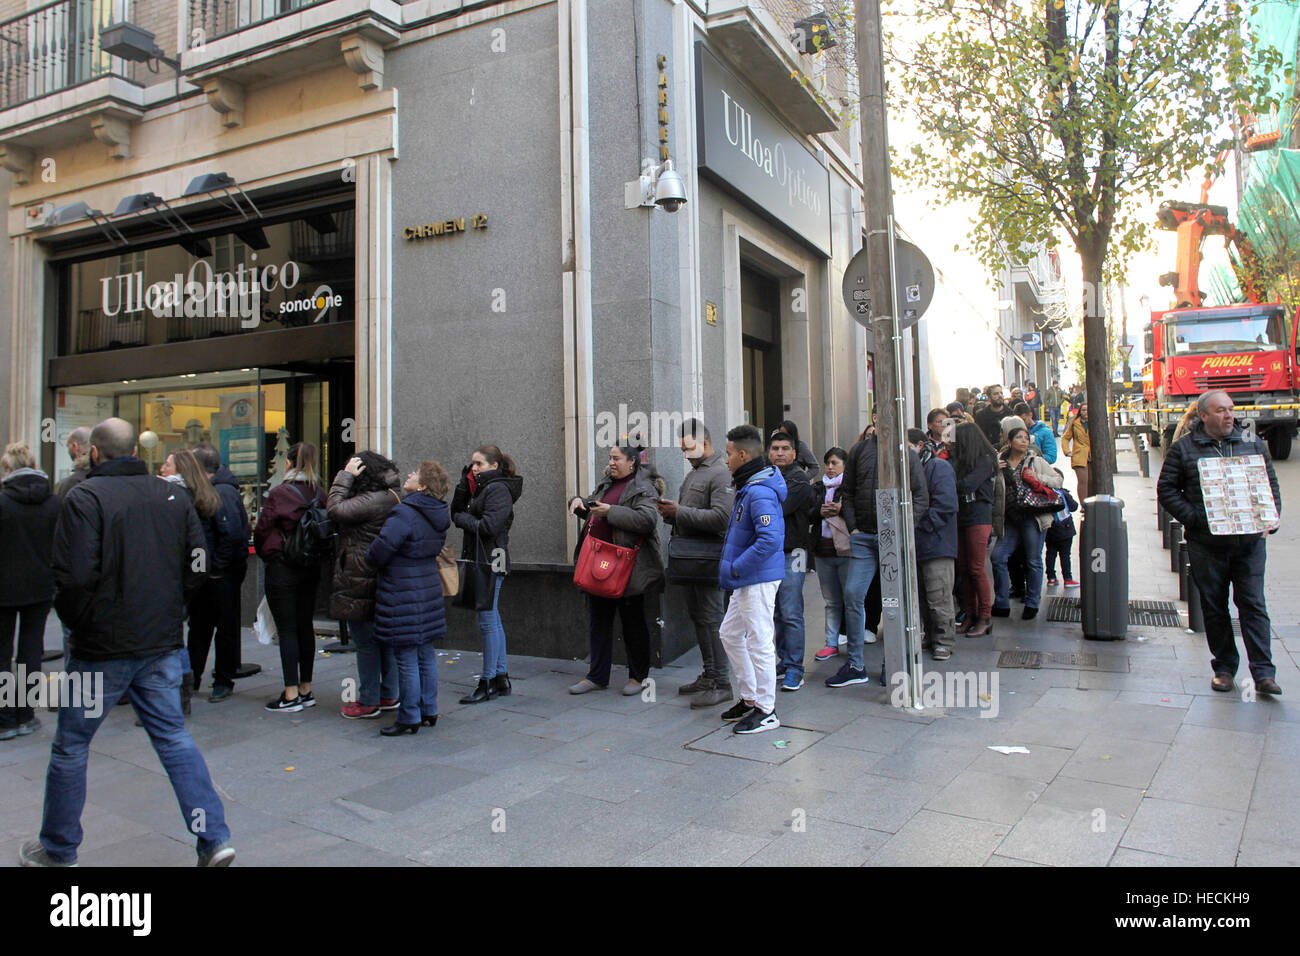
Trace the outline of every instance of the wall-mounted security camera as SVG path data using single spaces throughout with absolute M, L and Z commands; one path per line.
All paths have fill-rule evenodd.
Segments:
M 674 170 L 672 160 L 666 160 L 657 166 L 649 159 L 643 161 L 643 171 L 638 179 L 625 184 L 625 208 L 652 207 L 657 205 L 670 213 L 676 213 L 687 201 L 684 179 Z
M 672 162 L 669 160 L 664 163 L 665 168 L 659 176 L 655 191 L 655 203 L 669 213 L 676 213 L 687 201 L 684 182 L 681 177 L 672 167 Z

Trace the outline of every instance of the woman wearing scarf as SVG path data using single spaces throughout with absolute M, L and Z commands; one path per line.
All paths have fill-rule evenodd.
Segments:
M 1036 618 L 1041 595 L 1043 574 L 1043 555 L 1046 529 L 1052 524 L 1052 514 L 1028 512 L 1018 505 L 1021 490 L 1026 487 L 1039 495 L 1062 486 L 1062 477 L 1039 456 L 1031 451 L 1028 431 L 1022 426 L 1009 431 L 1006 448 L 998 455 L 1006 488 L 1004 534 L 995 548 L 992 560 L 995 578 L 995 594 L 992 616 L 1006 617 L 1010 615 L 1010 580 L 1007 563 L 1018 546 L 1023 546 L 1027 569 L 1024 620 Z
M 843 616 L 843 591 L 848 578 L 851 555 L 849 531 L 840 514 L 844 468 L 848 453 L 840 447 L 832 447 L 824 456 L 825 476 L 812 485 L 820 506 L 815 513 L 812 526 L 817 577 L 825 604 L 825 646 L 814 655 L 816 660 L 823 661 L 838 656 L 839 638 Z

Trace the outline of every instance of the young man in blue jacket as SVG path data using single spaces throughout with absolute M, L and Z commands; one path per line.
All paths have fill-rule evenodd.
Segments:
M 726 459 L 737 492 L 719 566 L 719 587 L 733 592 L 719 632 L 741 699 L 722 715 L 724 720 L 736 722 L 734 733 L 757 733 L 778 728 L 781 724 L 775 713 L 776 665 L 773 613 L 777 592 L 785 574 L 783 502 L 787 494 L 785 479 L 764 459 L 762 434 L 753 426 L 741 425 L 727 432 Z

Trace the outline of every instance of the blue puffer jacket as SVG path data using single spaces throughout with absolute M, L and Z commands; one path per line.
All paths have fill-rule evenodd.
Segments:
M 375 639 L 393 646 L 416 646 L 444 637 L 446 629 L 443 595 L 436 559 L 444 545 L 446 532 L 450 525 L 449 509 L 445 503 L 422 491 L 408 496 L 390 512 L 381 531 L 368 548 L 367 557 L 379 569 L 375 599 Z
M 1042 454 L 1043 459 L 1050 464 L 1054 464 L 1058 456 L 1058 444 L 1055 436 L 1050 426 L 1043 422 L 1037 421 L 1030 430 L 1031 439 L 1037 444 Z
M 778 469 L 765 465 L 752 473 L 737 491 L 730 524 L 724 542 L 719 568 L 719 582 L 722 589 L 733 590 L 759 583 L 783 580 L 785 571 L 784 546 L 785 531 L 782 504 L 788 494 L 785 481 Z

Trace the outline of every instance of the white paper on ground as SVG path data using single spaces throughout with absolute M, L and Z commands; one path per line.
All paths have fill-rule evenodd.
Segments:
M 1030 750 L 1023 746 L 1016 746 L 994 745 L 986 748 L 1005 755 L 1014 754 L 1029 754 Z

